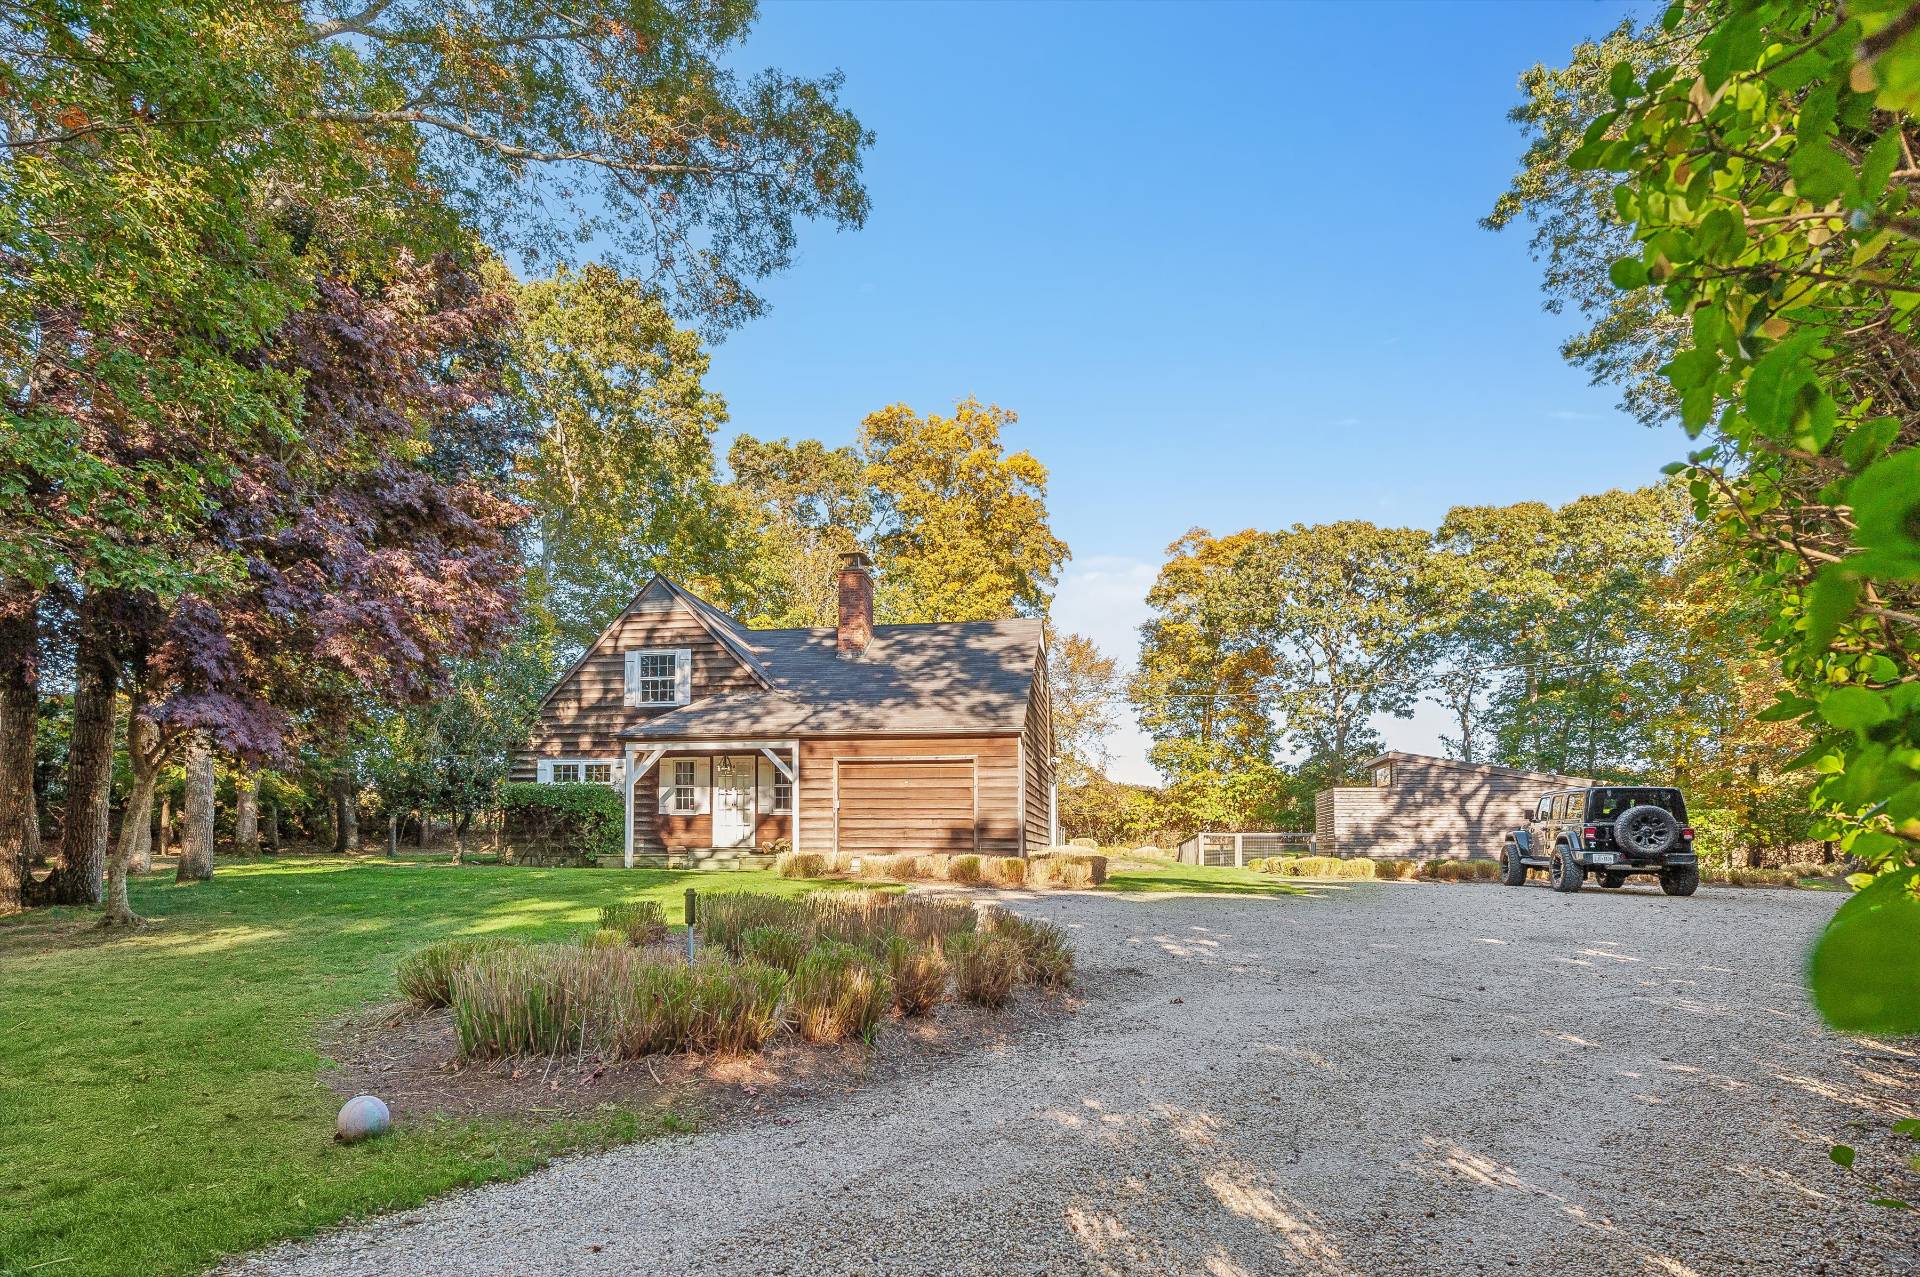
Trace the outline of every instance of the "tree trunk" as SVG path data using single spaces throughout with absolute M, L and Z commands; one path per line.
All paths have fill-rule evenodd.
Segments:
M 421 849 L 426 849 L 430 842 L 430 813 L 424 809 L 417 813 L 417 826 L 415 832 L 416 846 Z
M 269 803 L 267 809 L 266 840 L 266 848 L 271 853 L 277 853 L 280 847 L 279 810 L 277 803 Z
M 399 818 L 397 810 L 390 810 L 388 820 L 388 848 L 387 853 L 390 860 L 398 857 L 398 824 Z
M 82 603 L 79 636 L 75 658 L 75 687 L 67 775 L 67 802 L 61 830 L 60 863 L 48 885 L 50 900 L 59 904 L 92 905 L 103 900 L 105 862 L 108 850 L 118 668 L 107 639 L 91 616 L 95 603 Z
M 331 803 L 333 816 L 333 852 L 345 853 L 358 849 L 357 809 L 357 787 L 350 773 L 342 771 L 334 774 L 330 782 Z
M 164 855 L 171 851 L 174 839 L 173 818 L 171 794 L 160 796 L 157 806 L 156 825 L 153 846 L 156 853 Z
M 458 813 L 450 813 L 450 821 L 453 843 L 452 863 L 457 865 L 462 864 L 464 849 L 465 818 Z
M 248 857 L 258 857 L 260 850 L 258 819 L 258 777 L 249 771 L 237 778 L 235 785 L 235 841 L 237 854 Z
M 127 872 L 134 874 L 149 874 L 152 870 L 152 856 L 154 828 L 151 794 L 149 794 L 148 809 L 143 812 L 136 809 L 130 794 L 122 814 L 122 826 L 123 836 L 129 821 L 138 821 L 134 840 L 127 864 Z
M 136 702 L 130 713 L 128 725 L 128 753 L 133 780 L 127 810 L 138 813 L 151 806 L 161 758 L 158 728 Z M 105 926 L 134 925 L 142 921 L 131 911 L 127 888 L 127 876 L 140 821 L 123 818 L 120 838 L 109 860 L 107 869 Z
M 176 874 L 177 882 L 212 880 L 214 872 L 214 764 L 211 743 L 204 731 L 195 731 L 189 740 L 186 763 L 185 826 Z
M 0 916 L 22 908 L 27 872 L 38 850 L 38 818 L 33 785 L 38 706 L 37 661 L 37 596 L 8 594 L 0 603 Z

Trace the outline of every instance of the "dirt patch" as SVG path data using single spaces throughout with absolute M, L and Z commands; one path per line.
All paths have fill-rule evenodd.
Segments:
M 339 1095 L 374 1094 L 387 1101 L 397 1121 L 424 1116 L 529 1116 L 555 1120 L 612 1105 L 643 1110 L 665 1104 L 697 1112 L 708 1122 L 769 1114 L 782 1106 L 891 1081 L 966 1055 L 1004 1051 L 1034 1026 L 1076 1011 L 1077 1001 L 1029 992 L 998 1012 L 964 1004 L 943 1004 L 925 1018 L 892 1017 L 869 1044 L 816 1045 L 785 1034 L 759 1053 L 727 1056 L 662 1055 L 611 1061 L 592 1056 L 459 1062 L 452 1013 L 447 1009 L 420 1010 L 405 1003 L 389 1004 L 336 1024 L 322 1039 L 321 1050 L 337 1062 L 324 1079 Z

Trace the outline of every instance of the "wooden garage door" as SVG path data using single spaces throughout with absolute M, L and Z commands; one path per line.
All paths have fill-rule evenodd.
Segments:
M 969 853 L 977 850 L 975 765 L 972 759 L 843 760 L 836 761 L 837 813 L 837 849 L 847 853 Z

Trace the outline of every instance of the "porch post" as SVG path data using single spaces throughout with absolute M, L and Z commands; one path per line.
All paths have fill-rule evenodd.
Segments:
M 632 869 L 634 861 L 634 795 L 637 778 L 634 773 L 635 756 L 632 745 L 623 745 L 624 841 L 624 868 Z
M 795 854 L 801 850 L 801 786 L 799 741 L 795 740 L 792 746 L 792 799 L 790 805 L 790 844 Z

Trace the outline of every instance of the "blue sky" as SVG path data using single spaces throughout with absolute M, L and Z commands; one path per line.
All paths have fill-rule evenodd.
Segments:
M 1430 528 L 1453 505 L 1549 500 L 1649 482 L 1686 447 L 1680 435 L 1643 429 L 1556 353 L 1571 321 L 1543 313 L 1523 229 L 1493 235 L 1476 225 L 1511 173 L 1522 143 L 1506 119 L 1520 71 L 1639 11 L 1621 3 L 1198 4 L 767 3 L 744 60 L 804 73 L 844 70 L 844 100 L 879 136 L 865 169 L 874 212 L 861 232 L 810 228 L 793 268 L 765 286 L 772 310 L 716 349 L 710 383 L 729 399 L 735 431 L 847 441 L 865 412 L 900 400 L 926 412 L 972 394 L 1021 414 L 1010 440 L 1050 466 L 1054 528 L 1073 548 L 1054 616 L 1130 663 L 1146 590 L 1168 543 L 1196 524 L 1217 532 L 1351 518 Z M 1394 748 L 1432 749 L 1438 715 L 1381 724 Z M 1150 779 L 1134 732 L 1116 739 L 1115 775 Z

